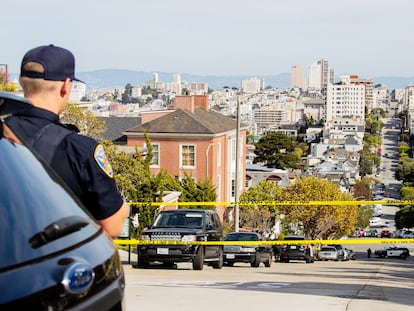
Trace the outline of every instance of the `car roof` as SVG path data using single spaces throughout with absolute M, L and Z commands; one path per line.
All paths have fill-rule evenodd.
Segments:
M 160 211 L 160 213 L 171 213 L 184 212 L 182 213 L 190 212 L 207 213 L 215 213 L 215 211 L 214 210 L 202 209 L 186 209 L 180 208 L 182 209 L 165 210 Z

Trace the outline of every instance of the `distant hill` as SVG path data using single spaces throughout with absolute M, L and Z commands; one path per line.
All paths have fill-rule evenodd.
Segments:
M 146 82 L 151 80 L 154 72 L 108 69 L 94 71 L 82 72 L 77 73 L 77 77 L 87 83 L 87 89 L 105 89 L 124 88 L 128 83 L 134 86 L 139 86 Z M 213 89 L 219 89 L 225 86 L 232 87 L 240 87 L 241 81 L 255 77 L 260 80 L 264 80 L 264 85 L 276 88 L 286 89 L 290 87 L 290 73 L 282 73 L 274 75 L 267 75 L 263 76 L 257 75 L 219 76 L 213 75 L 205 75 L 185 74 L 181 74 L 181 81 L 192 82 L 204 82 L 208 83 L 209 87 Z M 374 84 L 382 84 L 387 86 L 390 91 L 397 88 L 404 88 L 409 85 L 414 85 L 414 77 L 385 76 L 373 78 Z M 166 82 L 171 82 L 174 73 L 158 72 L 159 81 Z
M 78 78 L 87 83 L 87 89 L 108 88 L 124 88 L 126 84 L 129 84 L 139 86 L 153 78 L 153 72 L 122 70 L 112 70 L 106 69 L 104 70 L 100 70 L 76 73 Z M 276 75 L 256 76 L 208 76 L 189 74 L 181 74 L 181 81 L 192 82 L 207 82 L 210 88 L 215 89 L 223 88 L 224 86 L 240 88 L 241 80 L 249 79 L 253 77 L 264 81 L 265 86 L 270 86 L 280 88 L 286 88 L 290 87 L 290 73 L 284 73 Z M 159 81 L 166 82 L 171 82 L 174 73 L 157 72 Z

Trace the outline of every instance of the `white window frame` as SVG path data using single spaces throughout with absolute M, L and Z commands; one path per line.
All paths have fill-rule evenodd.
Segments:
M 180 168 L 187 169 L 192 169 L 196 168 L 196 159 L 197 149 L 195 144 L 180 144 Z M 194 157 L 193 162 L 195 163 L 192 165 L 184 165 L 183 163 L 184 159 L 183 154 L 183 149 L 186 147 L 193 147 L 194 149 L 194 153 L 193 151 Z
M 159 168 L 160 166 L 160 144 L 158 143 L 151 143 L 151 144 L 153 147 L 153 154 L 152 163 L 156 158 L 157 162 L 158 163 L 154 163 L 149 166 L 152 168 Z M 157 151 L 155 152 L 154 153 L 155 146 L 157 147 Z M 157 155 L 155 158 L 155 154 Z

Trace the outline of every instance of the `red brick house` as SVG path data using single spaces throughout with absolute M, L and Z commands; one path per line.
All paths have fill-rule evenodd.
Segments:
M 208 96 L 177 96 L 174 101 L 172 110 L 142 114 L 142 124 L 129 129 L 123 133 L 127 138 L 127 146 L 145 147 L 144 131 L 146 131 L 154 148 L 154 163 L 151 169 L 154 174 L 158 173 L 161 168 L 166 170 L 172 175 L 183 177 L 185 172 L 192 176 L 197 182 L 209 178 L 212 185 L 216 187 L 217 197 L 216 202 L 231 202 L 235 200 L 234 196 L 236 171 L 236 120 L 222 115 L 213 111 L 208 110 Z M 240 134 L 240 159 L 246 159 L 246 128 L 241 127 Z M 240 190 L 245 183 L 245 161 L 240 160 L 240 172 Z M 222 220 L 226 214 L 227 206 L 217 205 L 217 210 Z

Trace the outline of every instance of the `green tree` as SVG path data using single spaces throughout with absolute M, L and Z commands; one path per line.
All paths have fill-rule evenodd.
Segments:
M 414 207 L 411 205 L 407 205 L 400 207 L 400 210 L 396 213 L 395 217 L 396 227 L 399 229 L 406 228 L 410 228 L 414 227 Z M 414 187 L 407 186 L 403 186 L 401 189 L 402 200 L 414 200 Z
M 240 203 L 240 222 L 243 227 L 250 228 L 250 230 L 258 230 L 261 232 L 268 232 L 275 223 L 275 217 L 279 214 L 278 207 L 274 205 L 263 205 L 263 202 L 271 202 L 279 200 L 282 190 L 276 183 L 263 179 L 258 182 L 256 186 L 253 186 L 241 194 L 239 201 Z M 248 204 L 242 204 L 244 203 L 250 203 Z
M 80 134 L 84 135 L 89 136 L 99 141 L 103 138 L 103 135 L 105 127 L 105 122 L 101 119 L 97 118 L 89 109 L 83 108 L 78 105 L 73 103 L 69 103 L 62 114 L 61 118 L 61 122 L 75 125 L 79 130 Z
M 296 143 L 293 139 L 286 135 L 282 133 L 277 132 L 263 136 L 259 140 L 255 145 L 255 150 L 254 152 L 256 156 L 253 163 L 263 163 L 266 167 L 283 168 L 297 168 L 299 159 L 296 147 Z
M 414 159 L 406 157 L 405 157 L 400 158 L 400 159 L 398 167 L 397 167 L 395 175 L 398 180 L 402 180 L 404 182 L 413 182 L 414 180 Z
M 357 220 L 355 226 L 355 227 L 364 228 L 368 227 L 371 219 L 373 215 L 373 211 L 370 205 L 362 205 L 358 207 L 358 213 Z
M 358 206 L 349 206 L 345 205 L 302 205 L 282 206 L 281 209 L 287 222 L 295 223 L 302 227 L 305 235 L 312 239 L 328 239 L 337 238 L 343 235 L 348 235 L 352 233 L 355 227 L 358 215 Z M 302 202 L 315 201 L 345 201 L 354 200 L 352 195 L 342 192 L 337 185 L 327 180 L 317 178 L 313 176 L 311 176 L 296 180 L 283 191 L 281 199 L 285 201 L 297 201 Z
M 375 162 L 375 158 L 373 154 L 371 154 L 368 150 L 364 148 L 364 149 L 360 151 L 360 161 L 359 163 L 360 167 L 359 171 L 361 176 L 363 176 L 368 175 L 373 173 L 373 166 Z
M 180 178 L 176 176 L 165 175 L 165 186 L 166 190 L 173 191 L 178 191 L 182 193 L 179 198 L 179 202 L 212 202 L 216 201 L 217 196 L 215 187 L 212 186 L 210 180 L 208 179 L 201 181 L 196 182 L 192 176 L 186 173 L 185 172 L 184 177 Z M 189 208 L 201 208 L 214 209 L 215 206 L 193 205 L 185 207 Z
M 399 211 L 398 210 L 395 216 L 396 227 L 399 229 L 406 228 L 410 228 L 414 227 L 414 207 L 411 205 L 410 205 L 402 207 Z

